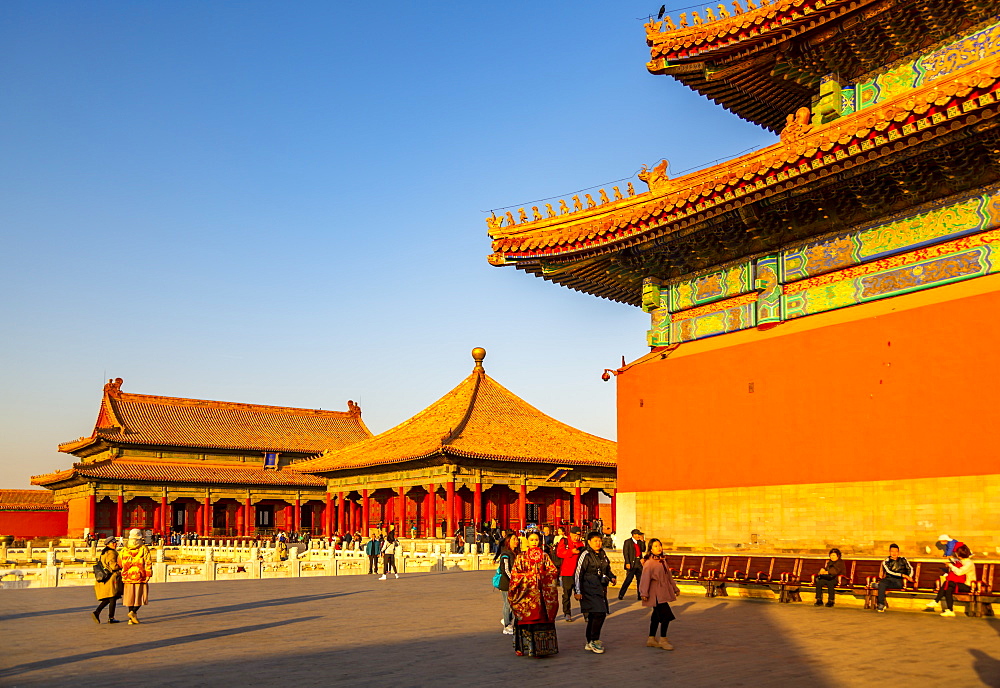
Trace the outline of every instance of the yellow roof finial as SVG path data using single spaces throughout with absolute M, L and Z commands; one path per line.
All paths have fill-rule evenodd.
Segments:
M 485 371 L 482 363 L 486 356 L 486 350 L 481 347 L 477 347 L 472 350 L 471 354 L 475 362 L 474 371 Z

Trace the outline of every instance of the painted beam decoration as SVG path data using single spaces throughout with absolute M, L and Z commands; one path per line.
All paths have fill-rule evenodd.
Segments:
M 973 193 L 958 195 L 843 233 L 686 280 L 662 285 L 648 279 L 644 285 L 643 302 L 652 319 L 647 341 L 653 347 L 680 343 L 814 314 L 1000 272 L 1000 185 Z

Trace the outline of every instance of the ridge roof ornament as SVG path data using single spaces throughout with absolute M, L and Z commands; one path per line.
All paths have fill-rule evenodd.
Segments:
M 478 371 L 485 372 L 485 370 L 482 363 L 486 356 L 486 352 L 485 348 L 479 347 L 473 348 L 471 354 L 475 362 L 474 371 Z

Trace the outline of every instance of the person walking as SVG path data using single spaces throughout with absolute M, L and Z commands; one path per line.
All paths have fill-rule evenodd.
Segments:
M 140 607 L 149 604 L 148 583 L 153 573 L 150 549 L 144 544 L 141 531 L 137 529 L 132 529 L 123 549 L 119 553 L 118 561 L 121 567 L 121 577 L 123 584 L 123 603 L 128 609 L 129 624 L 140 624 L 137 614 Z
M 839 549 L 833 547 L 829 552 L 828 559 L 815 578 L 815 593 L 816 597 L 815 606 L 824 606 L 822 588 L 827 588 L 827 598 L 826 607 L 833 607 L 835 598 L 835 588 L 840 576 L 846 575 L 846 567 Z
M 562 611 L 567 622 L 573 622 L 571 603 L 574 587 L 574 577 L 579 557 L 586 546 L 582 540 L 581 529 L 577 526 L 571 526 L 568 536 L 560 540 L 556 547 L 556 555 L 561 560 L 560 569 L 560 577 L 562 588 Z
M 519 656 L 543 657 L 558 654 L 558 647 L 555 622 L 559 607 L 558 572 L 542 546 L 542 535 L 537 531 L 531 531 L 526 537 L 529 548 L 515 557 L 510 576 L 508 596 L 514 615 L 514 651 Z
M 117 600 L 123 595 L 123 587 L 121 575 L 121 565 L 119 564 L 117 551 L 118 543 L 117 539 L 111 536 L 105 540 L 103 548 L 99 556 L 100 563 L 107 576 L 104 580 L 95 580 L 95 593 L 100 605 L 91 613 L 96 623 L 100 624 L 100 612 L 108 606 L 108 624 L 120 623 L 115 617 Z
M 618 595 L 618 600 L 623 600 L 630 584 L 634 577 L 638 589 L 640 584 L 643 567 L 643 557 L 646 547 L 644 540 L 644 533 L 638 529 L 632 529 L 631 538 L 623 543 L 623 554 L 626 577 Z M 637 589 L 637 599 L 639 598 Z
M 661 541 L 657 539 L 651 539 L 648 544 L 648 551 L 644 558 L 642 575 L 639 585 L 639 592 L 643 606 L 652 608 L 647 646 L 670 650 L 675 649 L 666 636 L 669 623 L 675 619 L 669 603 L 675 601 L 680 592 L 669 569 Z M 656 639 L 658 629 L 660 640 Z
M 498 563 L 498 571 L 500 575 L 498 587 L 503 597 L 503 609 L 501 622 L 503 626 L 503 634 L 514 635 L 514 618 L 508 595 L 511 574 L 514 560 L 520 551 L 519 540 L 516 536 L 512 535 L 500 542 L 497 558 L 495 559 Z
M 913 568 L 904 557 L 899 556 L 899 546 L 894 543 L 889 546 L 889 555 L 883 562 L 881 568 L 883 577 L 879 580 L 877 589 L 876 612 L 885 612 L 887 608 L 886 592 L 890 589 L 898 590 L 904 588 L 904 581 L 913 581 Z
M 369 574 L 374 575 L 378 574 L 378 562 L 381 552 L 382 544 L 379 538 L 375 537 L 372 537 L 365 546 L 365 552 L 369 560 Z
M 599 532 L 590 532 L 587 536 L 587 548 L 580 554 L 574 576 L 574 596 L 580 603 L 581 611 L 587 619 L 586 635 L 587 643 L 583 649 L 599 654 L 604 653 L 605 649 L 600 637 L 603 624 L 609 611 L 607 596 L 607 586 L 616 582 L 607 554 L 603 549 L 603 538 Z
M 400 549 L 399 543 L 395 536 L 393 531 L 390 531 L 386 537 L 385 541 L 382 545 L 383 569 L 383 574 L 378 580 L 386 580 L 390 570 L 398 580 L 399 576 L 396 565 L 395 558 Z

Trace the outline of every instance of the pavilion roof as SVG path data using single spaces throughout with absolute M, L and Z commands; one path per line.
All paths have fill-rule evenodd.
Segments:
M 59 451 L 74 453 L 103 441 L 125 444 L 191 447 L 217 449 L 316 453 L 331 448 L 341 448 L 370 437 L 371 433 L 362 421 L 360 407 L 349 400 L 348 411 L 317 410 L 126 393 L 121 391 L 122 380 L 118 378 L 105 385 L 100 411 L 92 435 L 59 445 Z
M 31 478 L 32 484 L 54 487 L 59 483 L 75 480 L 102 480 L 118 482 L 136 482 L 264 486 L 323 487 L 326 482 L 321 478 L 285 469 L 273 470 L 255 466 L 248 466 L 186 462 L 140 461 L 118 458 L 97 462 L 75 463 L 72 468 Z
M 994 3 L 971 3 L 960 0 L 776 0 L 772 2 L 739 0 L 722 5 L 712 4 L 703 11 L 685 12 L 674 21 L 671 17 L 645 24 L 651 59 L 646 68 L 652 73 L 669 75 L 745 119 L 777 132 L 783 125 L 785 116 L 799 107 L 808 106 L 821 78 L 830 73 L 849 81 L 878 66 L 888 64 L 996 14 Z
M 302 472 L 318 473 L 396 463 L 442 455 L 513 462 L 552 463 L 569 466 L 580 465 L 612 467 L 616 465 L 616 443 L 579 430 L 554 419 L 535 408 L 488 376 L 482 367 L 480 357 L 473 372 L 456 387 L 421 412 L 393 428 L 362 442 L 342 449 L 324 452 L 320 457 L 294 463 L 289 467 Z
M 777 249 L 790 242 L 802 240 L 843 226 L 844 215 L 865 205 L 857 201 L 858 190 L 848 180 L 874 174 L 897 174 L 899 184 L 912 184 L 905 194 L 922 184 L 945 195 L 961 189 L 933 182 L 943 169 L 959 183 L 961 175 L 983 175 L 993 167 L 972 157 L 963 161 L 955 141 L 967 147 L 992 136 L 1000 90 L 1000 58 L 991 57 L 821 126 L 810 124 L 806 108 L 783 130 L 780 142 L 714 166 L 673 179 L 666 176 L 666 162 L 649 172 L 649 191 L 600 203 L 579 210 L 516 222 L 510 212 L 505 218 L 487 217 L 493 252 L 488 261 L 495 266 L 511 265 L 565 286 L 606 298 L 639 305 L 643 278 L 674 279 L 712 266 Z M 821 191 L 842 206 L 841 218 L 823 212 L 814 226 L 802 215 L 772 236 L 762 229 L 764 215 L 781 200 Z M 957 152 L 941 160 L 923 152 L 949 144 Z M 908 155 L 906 164 L 887 168 L 885 160 Z M 891 212 L 887 205 L 874 204 L 871 211 Z M 971 153 L 990 155 L 990 145 Z
M 22 489 L 0 489 L 0 511 L 65 511 L 69 507 L 64 503 L 58 503 L 54 501 L 54 494 L 48 490 Z

